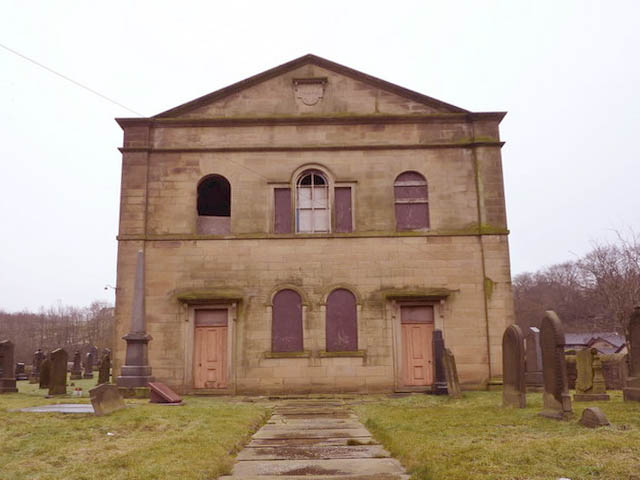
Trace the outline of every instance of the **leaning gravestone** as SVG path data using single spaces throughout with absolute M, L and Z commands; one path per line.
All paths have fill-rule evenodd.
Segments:
M 57 395 L 66 394 L 67 369 L 68 353 L 63 349 L 59 348 L 52 351 L 50 355 L 51 366 L 49 384 L 49 395 Z
M 434 370 L 435 376 L 432 388 L 432 393 L 438 395 L 447 394 L 447 382 L 444 370 L 444 355 L 445 345 L 442 331 L 438 329 L 433 331 L 433 340 Z
M 111 353 L 109 349 L 105 349 L 100 365 L 99 373 L 98 378 L 98 385 L 103 384 L 110 383 L 110 376 L 111 364 L 110 357 Z
M 560 320 L 554 311 L 547 311 L 542 319 L 540 336 L 542 353 L 544 389 L 543 398 L 543 410 L 540 415 L 550 418 L 566 420 L 572 417 L 571 399 L 568 392 L 567 377 L 567 372 L 564 353 L 565 338 L 562 325 Z
M 82 379 L 82 375 L 81 354 L 77 349 L 74 354 L 73 362 L 73 366 L 71 372 L 70 379 L 73 380 Z
M 447 385 L 448 395 L 453 398 L 461 398 L 461 391 L 455 359 L 454 355 L 449 348 L 445 348 L 443 358 L 443 363 Z
M 44 355 L 41 349 L 37 349 L 34 353 L 32 361 L 32 370 L 30 379 L 30 383 L 39 383 L 39 379 L 40 375 L 42 361 L 44 360 Z
M 93 373 L 94 355 L 92 352 L 88 352 L 85 357 L 84 371 L 83 378 L 88 379 L 93 378 Z
M 584 410 L 581 418 L 579 423 L 589 428 L 595 428 L 610 425 L 610 423 L 605 415 L 600 408 L 596 407 L 589 407 Z
M 640 401 L 640 306 L 636 306 L 630 318 L 627 328 L 628 366 L 628 374 L 625 380 L 625 385 L 623 389 L 623 396 L 625 401 Z
M 108 414 L 126 407 L 126 406 L 117 386 L 110 384 L 101 384 L 89 391 L 92 404 L 96 415 L 100 416 Z
M 540 330 L 536 327 L 529 327 L 525 339 L 525 358 L 526 368 L 525 379 L 527 387 L 531 391 L 543 391 L 542 358 L 540 343 Z
M 39 387 L 40 389 L 49 388 L 51 369 L 51 364 L 50 355 L 46 354 L 40 366 Z
M 172 405 L 182 404 L 182 398 L 176 393 L 166 385 L 160 382 L 149 382 L 150 394 L 150 403 L 174 404 Z
M 606 392 L 602 370 L 602 365 L 595 348 L 584 348 L 577 353 L 576 358 L 577 377 L 576 384 L 576 394 L 574 394 L 574 401 L 604 401 L 609 400 L 609 396 Z
M 0 368 L 2 372 L 0 375 L 0 394 L 5 393 L 13 393 L 18 392 L 16 385 L 16 379 L 14 376 L 14 345 L 10 340 L 0 341 Z
M 525 362 L 524 339 L 520 326 L 515 325 L 510 325 L 504 332 L 502 345 L 503 353 L 503 406 L 507 407 L 526 408 Z

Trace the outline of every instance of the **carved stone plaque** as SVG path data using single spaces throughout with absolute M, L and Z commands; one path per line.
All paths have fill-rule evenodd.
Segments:
M 296 100 L 307 106 L 313 106 L 319 103 L 323 97 L 327 80 L 324 78 L 305 78 L 303 79 L 294 79 L 293 84 L 294 92 Z

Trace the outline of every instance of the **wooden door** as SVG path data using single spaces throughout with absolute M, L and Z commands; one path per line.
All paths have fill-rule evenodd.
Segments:
M 194 369 L 194 388 L 218 389 L 227 387 L 227 373 L 228 369 L 227 348 L 227 340 L 228 330 L 226 309 L 204 309 L 196 311 L 195 334 Z
M 433 306 L 401 306 L 402 361 L 402 383 L 406 386 L 427 386 L 433 384 L 433 355 L 432 351 L 433 317 Z

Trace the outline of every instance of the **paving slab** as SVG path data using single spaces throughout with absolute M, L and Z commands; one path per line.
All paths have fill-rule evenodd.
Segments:
M 305 475 L 309 476 L 324 475 L 360 475 L 385 473 L 394 474 L 404 474 L 404 470 L 398 461 L 392 458 L 368 458 L 364 459 L 338 459 L 316 460 L 283 460 L 261 461 L 239 461 L 233 468 L 232 475 L 237 477 L 267 475 Z
M 24 412 L 47 413 L 53 413 L 88 414 L 95 414 L 92 404 L 55 404 L 53 405 L 45 405 L 41 406 L 24 408 L 18 411 Z
M 269 422 L 262 427 L 262 431 L 284 431 L 319 430 L 327 430 L 340 429 L 344 430 L 361 429 L 363 424 L 354 421 L 337 423 L 323 420 L 319 420 L 315 422 L 297 423 L 280 422 L 276 423 Z
M 238 455 L 237 460 L 281 460 L 290 459 L 294 460 L 311 459 L 332 459 L 355 458 L 381 458 L 390 457 L 390 454 L 380 445 L 349 446 L 345 445 L 311 446 L 288 446 L 244 448 Z
M 343 437 L 341 438 L 317 438 L 295 439 L 294 445 L 301 446 L 345 446 L 349 444 L 356 444 L 363 445 L 378 444 L 372 437 L 359 437 L 356 439 Z M 279 447 L 292 445 L 291 439 L 252 439 L 246 447 Z
M 324 438 L 328 437 L 337 438 L 347 438 L 368 437 L 372 434 L 363 427 L 352 429 L 329 429 L 332 431 L 328 432 L 325 430 L 307 430 L 283 428 L 274 430 L 265 430 L 263 426 L 253 437 L 254 439 L 263 438 L 299 439 L 304 438 Z
M 352 480 L 409 480 L 410 476 L 407 474 L 389 474 L 379 473 L 381 474 L 348 475 L 350 476 L 338 475 L 325 475 L 319 476 L 297 475 L 271 475 L 249 476 L 238 477 L 234 476 L 223 476 L 218 478 L 218 480 L 246 480 L 307 480 L 315 478 L 325 480 L 343 480 L 347 479 Z

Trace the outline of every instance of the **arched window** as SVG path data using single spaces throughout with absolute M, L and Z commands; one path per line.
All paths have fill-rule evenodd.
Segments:
M 409 171 L 401 174 L 397 177 L 394 184 L 396 227 L 397 231 L 425 229 L 429 227 L 428 190 L 426 179 L 420 173 Z
M 357 332 L 357 314 L 356 299 L 353 293 L 345 289 L 337 289 L 332 291 L 327 300 L 326 315 L 326 349 L 328 352 L 337 351 L 354 351 L 358 350 Z
M 298 179 L 296 185 L 296 231 L 305 233 L 330 232 L 331 219 L 329 201 L 329 183 L 326 177 L 318 170 L 311 170 L 303 173 Z
M 277 292 L 273 299 L 272 315 L 272 352 L 303 352 L 302 306 L 301 296 L 296 291 L 289 289 L 285 289 Z
M 197 190 L 198 233 L 205 234 L 225 234 L 230 232 L 231 200 L 231 189 L 228 180 L 222 176 L 218 175 L 209 175 L 200 181 Z

